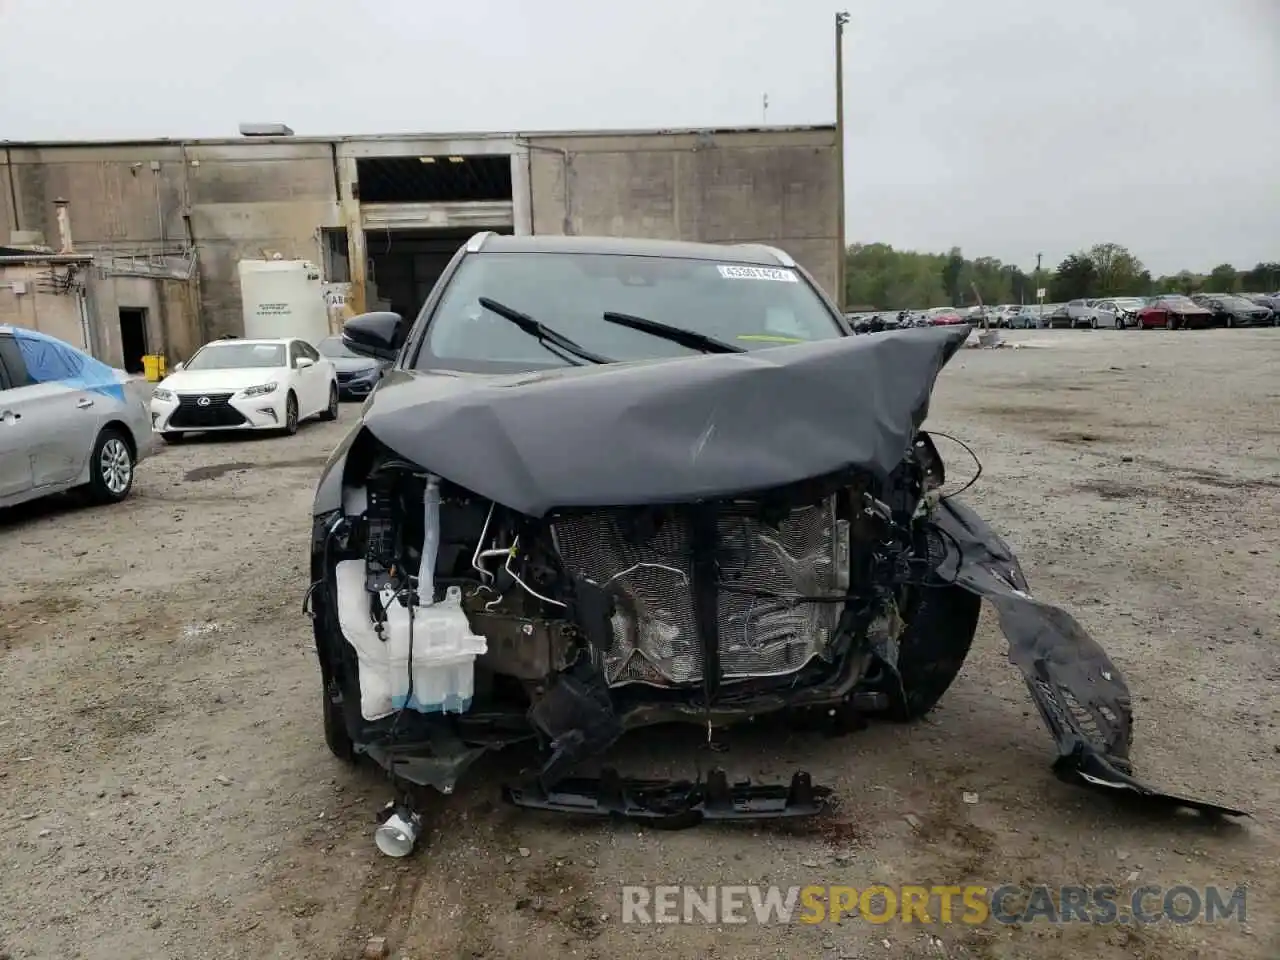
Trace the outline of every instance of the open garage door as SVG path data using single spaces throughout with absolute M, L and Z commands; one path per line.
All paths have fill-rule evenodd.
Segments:
M 453 255 L 476 230 L 455 228 L 430 230 L 366 230 L 366 251 L 368 259 L 369 310 L 390 309 L 411 320 L 416 317 L 428 294 Z M 496 231 L 510 234 L 510 227 Z M 491 226 L 477 229 L 496 229 Z
M 357 177 L 368 269 L 368 309 L 389 309 L 413 319 L 451 257 L 472 234 L 484 230 L 512 234 L 514 226 L 510 156 L 504 155 L 373 158 L 357 160 Z

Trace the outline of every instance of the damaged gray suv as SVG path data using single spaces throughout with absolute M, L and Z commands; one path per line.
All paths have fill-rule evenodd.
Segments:
M 543 751 L 538 775 L 505 788 L 507 800 L 527 808 L 646 818 L 669 826 L 716 819 L 805 815 L 819 810 L 828 791 L 800 770 L 777 786 L 735 781 L 722 769 L 683 781 L 639 781 L 609 769 L 581 776 L 625 731 L 665 723 L 691 723 L 707 737 L 753 716 L 814 714 L 845 726 L 876 716 L 908 721 L 929 711 L 947 691 L 968 654 L 983 597 L 993 604 L 1016 664 L 1057 746 L 1056 773 L 1066 780 L 1211 812 L 1237 811 L 1154 791 L 1130 777 L 1131 698 L 1118 670 L 1070 614 L 1034 598 L 1011 550 L 972 510 L 943 492 L 944 466 L 924 423 L 936 377 L 970 333 L 968 327 L 898 330 L 860 338 L 804 269 L 773 248 L 642 240 L 478 235 L 457 252 L 412 325 L 387 312 L 348 320 L 343 341 L 355 353 L 394 364 L 325 468 L 315 499 L 308 603 L 321 665 L 326 743 L 343 760 L 366 754 L 402 781 L 448 792 L 483 752 L 530 740 Z

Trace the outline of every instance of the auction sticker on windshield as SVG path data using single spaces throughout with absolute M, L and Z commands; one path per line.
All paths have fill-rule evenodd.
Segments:
M 751 279 L 777 281 L 794 283 L 798 281 L 796 274 L 789 270 L 784 269 L 737 265 L 716 265 L 722 277 L 733 279 Z

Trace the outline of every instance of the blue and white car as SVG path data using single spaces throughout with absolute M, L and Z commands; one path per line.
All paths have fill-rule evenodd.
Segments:
M 150 384 L 102 362 L 60 340 L 28 329 L 0 324 L 0 507 L 9 507 L 55 493 L 81 489 L 96 503 L 114 503 L 125 499 L 132 488 L 136 464 L 155 450 L 148 408 Z

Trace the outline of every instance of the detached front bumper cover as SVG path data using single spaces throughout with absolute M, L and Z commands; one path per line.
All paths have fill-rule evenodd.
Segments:
M 1009 658 L 1022 672 L 1032 697 L 1059 750 L 1053 769 L 1060 780 L 1103 790 L 1119 791 L 1161 807 L 1190 809 L 1210 815 L 1249 816 L 1245 811 L 1161 791 L 1143 784 L 1130 775 L 1129 751 L 1132 737 L 1131 697 L 1126 683 L 1103 649 L 1067 611 L 1030 597 L 1027 581 L 1013 552 L 972 509 L 952 498 L 943 501 L 934 520 L 950 544 L 950 557 L 937 572 L 993 604 L 1009 646 Z

